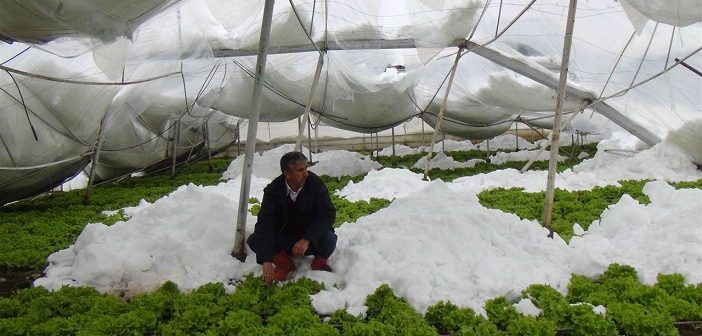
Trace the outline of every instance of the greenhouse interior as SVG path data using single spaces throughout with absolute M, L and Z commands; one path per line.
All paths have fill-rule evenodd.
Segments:
M 702 335 L 702 3 L 698 0 L 499 0 L 141 0 L 7 0 L 0 5 L 0 335 Z M 314 266 L 318 256 L 292 256 L 290 272 L 271 284 L 247 240 L 265 219 L 264 190 L 286 175 L 281 158 L 290 151 L 305 154 L 311 179 L 320 180 L 335 212 L 332 231 L 337 239 L 325 272 Z

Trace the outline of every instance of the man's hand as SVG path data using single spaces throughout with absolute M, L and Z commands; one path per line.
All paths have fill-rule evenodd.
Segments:
M 274 266 L 272 262 L 264 262 L 263 264 L 263 268 L 262 277 L 266 284 L 271 285 L 273 281 L 274 277 Z
M 304 256 L 309 246 L 309 241 L 305 239 L 301 239 L 293 246 L 292 251 L 295 256 Z

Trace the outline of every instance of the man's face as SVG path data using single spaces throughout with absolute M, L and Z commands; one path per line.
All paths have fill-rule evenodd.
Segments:
M 288 169 L 284 170 L 283 173 L 288 184 L 293 191 L 297 191 L 304 185 L 305 181 L 308 176 L 307 165 L 308 167 L 308 161 L 300 161 L 288 166 Z

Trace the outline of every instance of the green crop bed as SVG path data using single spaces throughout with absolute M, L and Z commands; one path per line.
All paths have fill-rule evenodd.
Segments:
M 154 292 L 127 298 L 101 294 L 90 288 L 64 288 L 53 293 L 41 288 L 25 288 L 0 299 L 0 335 L 87 335 L 118 334 L 153 335 L 430 335 L 677 335 L 676 321 L 702 321 L 702 285 L 686 285 L 680 274 L 659 275 L 657 283 L 652 286 L 640 284 L 632 267 L 614 264 L 602 275 L 594 279 L 573 274 L 565 295 L 548 286 L 535 284 L 524 289 L 521 296 L 511 299 L 499 297 L 487 301 L 484 307 L 487 317 L 449 302 L 438 302 L 421 315 L 384 285 L 366 298 L 369 313 L 363 319 L 340 310 L 327 317 L 317 315 L 311 305 L 309 296 L 323 289 L 323 285 L 308 279 L 287 282 L 279 286 L 268 287 L 258 278 L 251 276 L 236 284 L 237 290 L 227 295 L 222 284 L 208 284 L 190 293 L 181 293 L 173 283 L 167 283 Z M 209 171 L 207 162 L 198 162 L 179 169 L 175 179 L 164 173 L 124 180 L 95 187 L 90 205 L 82 206 L 83 191 L 58 193 L 0 208 L 0 273 L 31 272 L 34 278 L 39 275 L 49 254 L 69 246 L 88 222 L 112 223 L 123 218 L 120 214 L 108 217 L 101 212 L 136 205 L 142 198 L 152 202 L 186 183 L 209 185 L 218 183 L 230 160 L 214 160 L 214 171 Z M 567 240 L 571 236 L 573 222 L 585 228 L 625 193 L 645 204 L 648 200 L 641 190 L 646 181 L 621 181 L 621 187 L 597 187 L 589 191 L 568 192 L 557 189 L 553 220 L 554 230 Z M 482 205 L 517 214 L 522 218 L 540 220 L 543 204 L 543 193 L 527 193 L 520 189 L 494 189 L 478 194 Z M 335 178 L 323 177 L 337 209 L 336 227 L 387 206 L 391 201 L 377 199 L 353 202 L 335 196 L 332 191 L 343 188 L 349 181 L 359 182 L 364 176 Z M 524 162 L 513 162 L 497 166 L 479 164 L 474 168 L 450 171 L 431 170 L 430 177 L 449 181 L 457 177 L 487 172 L 509 167 L 519 169 Z M 530 298 L 543 313 L 538 316 L 523 316 L 511 305 L 523 298 Z M 449 152 L 457 160 L 466 161 L 472 158 L 485 158 L 485 151 Z M 702 180 L 672 184 L 679 188 L 702 188 Z M 559 169 L 569 168 L 580 160 L 568 159 Z M 606 307 L 605 314 L 593 312 L 592 305 Z M 564 149 L 573 152 L 583 150 L 593 155 L 593 145 L 582 149 Z M 411 166 L 421 156 L 404 158 Z M 531 169 L 546 169 L 546 164 L 537 162 Z

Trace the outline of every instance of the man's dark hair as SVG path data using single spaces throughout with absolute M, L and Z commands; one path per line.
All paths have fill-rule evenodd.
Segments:
M 299 162 L 306 161 L 308 161 L 307 157 L 303 154 L 304 153 L 292 151 L 285 154 L 281 157 L 280 163 L 281 171 L 284 171 L 288 169 L 293 165 Z

